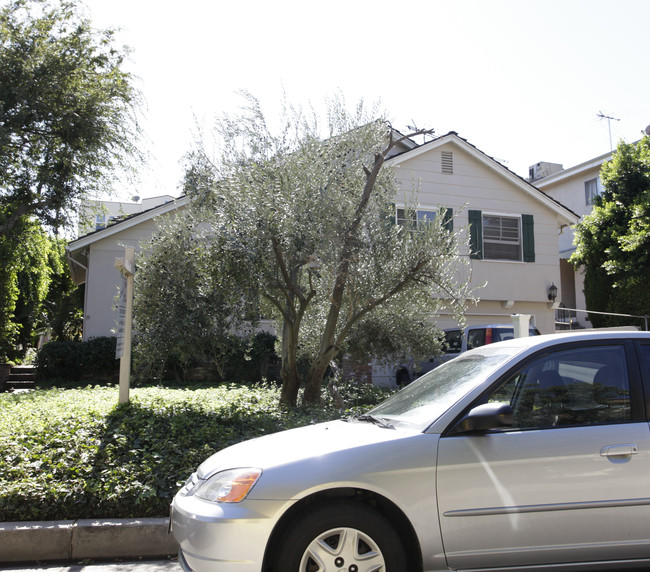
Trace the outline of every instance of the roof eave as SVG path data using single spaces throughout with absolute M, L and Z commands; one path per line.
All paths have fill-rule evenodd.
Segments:
M 146 221 L 173 211 L 186 204 L 187 200 L 187 196 L 185 195 L 177 199 L 152 208 L 146 211 L 132 215 L 122 221 L 112 224 L 102 229 L 94 231 L 70 242 L 67 246 L 68 252 L 75 252 L 83 249 L 100 240 L 108 238 L 123 231 L 138 225 Z
M 412 150 L 406 151 L 386 161 L 386 165 L 398 165 L 405 161 L 448 143 L 452 143 L 463 149 L 489 168 L 497 172 L 535 199 L 541 202 L 554 211 L 562 218 L 564 223 L 571 224 L 576 224 L 580 217 L 561 203 L 547 195 L 539 189 L 470 143 L 455 132 L 451 132 L 434 140 L 425 143 Z

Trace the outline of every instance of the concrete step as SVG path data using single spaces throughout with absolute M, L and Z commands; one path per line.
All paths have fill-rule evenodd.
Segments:
M 4 384 L 5 389 L 30 389 L 35 387 L 35 370 L 34 366 L 24 365 L 13 366 L 8 378 Z

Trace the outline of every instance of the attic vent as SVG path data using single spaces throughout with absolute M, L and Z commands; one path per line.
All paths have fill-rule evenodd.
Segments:
M 453 174 L 453 152 L 449 151 L 441 151 L 441 157 L 442 173 Z

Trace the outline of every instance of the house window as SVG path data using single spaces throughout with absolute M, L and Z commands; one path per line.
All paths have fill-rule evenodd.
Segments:
M 102 214 L 97 214 L 95 218 L 95 230 L 99 230 L 105 228 L 107 225 L 108 219 L 108 215 Z
M 436 214 L 436 210 L 409 210 L 400 208 L 396 208 L 396 218 L 397 224 L 410 229 L 420 229 L 429 222 L 434 221 Z
M 470 210 L 468 214 L 470 230 L 470 256 L 475 259 L 505 260 L 531 262 L 535 262 L 534 229 L 533 215 L 509 216 L 484 214 L 480 211 Z
M 95 230 L 100 230 L 106 228 L 110 222 L 116 218 L 114 216 L 107 214 L 97 214 L 95 217 Z
M 483 215 L 483 235 L 484 257 L 488 259 L 508 260 L 522 261 L 521 245 L 520 218 L 489 215 Z
M 585 205 L 594 205 L 596 198 L 602 194 L 603 189 L 599 178 L 595 178 L 585 182 Z
M 453 152 L 449 151 L 441 151 L 441 167 L 442 173 L 449 174 L 453 174 L 454 170 L 453 159 Z

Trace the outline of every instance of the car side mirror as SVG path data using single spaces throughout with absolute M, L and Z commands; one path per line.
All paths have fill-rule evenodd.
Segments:
M 493 402 L 476 406 L 457 422 L 450 432 L 450 434 L 457 434 L 471 432 L 486 431 L 506 427 L 511 427 L 513 424 L 513 412 L 512 408 L 508 403 L 498 402 Z

